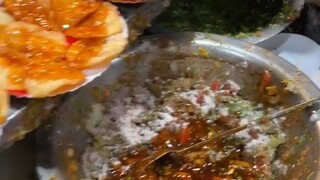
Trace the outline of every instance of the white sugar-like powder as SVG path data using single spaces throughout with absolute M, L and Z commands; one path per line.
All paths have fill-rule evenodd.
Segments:
M 202 105 L 200 105 L 197 101 L 197 100 L 199 97 L 199 90 L 192 90 L 190 91 L 178 93 L 180 94 L 178 95 L 184 99 L 191 101 L 194 105 L 200 109 L 203 114 L 207 114 L 208 113 L 210 109 L 214 109 L 216 107 L 215 98 L 215 93 L 208 88 L 207 88 L 204 90 L 208 93 L 204 93 L 203 97 L 203 101 L 204 101 Z

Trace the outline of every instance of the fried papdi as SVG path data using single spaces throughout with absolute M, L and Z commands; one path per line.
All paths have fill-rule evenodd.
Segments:
M 82 39 L 73 44 L 69 49 L 67 55 L 67 60 L 75 66 L 80 66 L 81 68 L 85 68 L 99 64 L 104 63 L 108 64 L 111 60 L 117 57 L 125 47 L 127 43 L 127 38 L 121 33 L 117 34 L 107 38 L 100 38 Z
M 17 96 L 39 98 L 48 97 L 67 92 L 84 84 L 88 79 L 85 74 L 86 70 L 92 68 L 96 65 L 104 64 L 105 67 L 110 61 L 118 56 L 125 47 L 127 43 L 126 27 L 124 20 L 116 6 L 106 2 L 91 0 L 3 0 L 4 8 L 0 8 L 0 118 L 0 122 L 5 119 L 8 112 L 8 99 L 7 91 L 14 94 L 18 92 Z
M 123 30 L 123 25 L 121 16 L 116 6 L 115 6 L 110 3 L 104 2 L 97 10 L 96 12 L 89 16 L 81 23 L 77 26 L 72 28 L 67 29 L 65 32 L 66 35 L 71 36 L 77 38 L 94 38 L 105 37 L 113 35 L 119 33 Z
M 51 0 L 51 9 L 53 16 L 53 20 L 56 25 L 60 28 L 70 28 L 75 26 L 76 25 L 86 17 L 97 10 L 102 2 L 89 1 L 87 0 Z
M 55 27 L 53 23 L 50 15 L 50 11 L 43 5 L 40 3 L 43 1 L 37 0 L 3 0 L 3 4 L 6 10 L 17 20 L 37 25 L 49 30 L 53 30 Z
M 22 6 L 37 8 L 39 6 L 43 9 L 50 10 L 55 17 L 55 12 L 63 13 L 67 12 L 58 8 L 71 6 L 82 13 L 75 13 L 73 17 L 63 18 L 58 18 L 59 23 L 54 22 L 59 25 L 65 24 L 76 25 L 64 31 L 48 31 L 44 29 L 38 23 L 25 21 L 14 21 L 9 18 L 3 23 L 10 22 L 2 27 L 0 22 L 0 30 L 2 33 L 0 37 L 0 67 L 3 71 L 0 74 L 0 78 L 5 79 L 0 82 L 9 90 L 14 90 L 25 91 L 30 97 L 45 97 L 61 87 L 74 85 L 84 81 L 85 77 L 82 70 L 102 63 L 107 64 L 114 58 L 118 56 L 125 47 L 127 43 L 127 38 L 124 32 L 124 21 L 116 7 L 110 3 L 104 2 L 105 3 L 80 0 L 66 0 L 68 1 L 54 0 L 51 1 L 45 0 L 32 1 L 33 5 L 29 5 L 27 1 L 22 1 L 20 5 L 18 1 L 10 0 L 6 1 L 7 6 L 13 8 L 9 5 L 19 4 L 13 15 L 17 20 L 17 14 L 21 13 L 27 15 L 30 10 Z M 67 39 L 69 37 L 75 38 L 75 42 L 70 44 Z M 86 6 L 86 13 L 80 10 Z M 0 17 L 8 15 L 5 12 Z M 38 15 L 45 18 L 37 13 L 30 16 Z M 75 20 L 81 21 L 79 25 Z
M 0 70 L 1 68 L 0 75 L 0 86 L 4 87 L 8 90 L 9 89 L 20 90 L 25 90 L 24 82 L 26 74 L 23 67 L 22 69 L 20 65 L 19 67 L 19 63 L 15 63 L 4 57 L 0 57 Z
M 7 13 L 6 13 L 4 8 L 0 8 L 0 25 L 5 25 L 9 24 L 14 21 L 14 18 L 10 15 Z

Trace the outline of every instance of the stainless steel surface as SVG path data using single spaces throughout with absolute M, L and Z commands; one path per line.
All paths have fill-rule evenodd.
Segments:
M 42 99 L 11 98 L 11 106 L 9 114 L 6 122 L 0 131 L 0 151 L 8 147 L 13 143 L 18 140 L 22 139 L 28 133 L 32 131 L 37 128 L 40 124 L 54 108 L 63 96 L 57 96 L 59 97 Z M 129 29 L 130 39 L 132 43 L 143 31 L 149 24 L 152 19 L 159 15 L 164 8 L 168 5 L 168 2 L 165 0 L 163 1 L 153 1 L 148 3 L 136 5 L 118 5 L 121 12 L 126 19 Z
M 273 79 L 274 83 L 281 84 L 282 80 L 292 80 L 295 84 L 295 93 L 287 95 L 284 99 L 284 105 L 288 107 L 293 105 L 313 98 L 319 96 L 320 91 L 308 78 L 292 65 L 286 61 L 266 50 L 245 42 L 217 35 L 198 33 L 179 33 L 175 34 L 166 34 L 145 38 L 139 41 L 123 55 L 122 60 L 113 63 L 110 67 L 103 75 L 87 86 L 70 95 L 62 104 L 53 118 L 50 125 L 48 126 L 50 130 L 46 131 L 45 128 L 41 128 L 37 135 L 37 143 L 46 144 L 51 148 L 39 148 L 37 152 L 46 156 L 37 165 L 55 168 L 64 175 L 65 179 L 79 179 L 84 176 L 84 172 L 81 166 L 82 162 L 82 155 L 85 149 L 89 144 L 91 138 L 84 129 L 85 125 L 89 119 L 88 114 L 91 110 L 91 105 L 99 103 L 105 103 L 106 100 L 102 98 L 105 93 L 107 84 L 112 84 L 125 73 L 130 73 L 137 83 L 143 83 L 146 78 L 157 76 L 165 78 L 170 72 L 169 64 L 176 62 L 197 62 L 199 66 L 199 72 L 205 74 L 210 74 L 210 79 L 215 78 L 219 73 L 228 71 L 227 79 L 231 79 L 241 85 L 243 95 L 249 97 L 255 97 L 255 85 L 259 81 L 261 72 L 266 69 L 271 70 L 274 77 Z M 311 179 L 320 179 L 320 155 L 318 151 L 320 148 L 320 126 L 319 122 L 309 122 L 310 110 L 319 108 L 319 105 L 308 108 L 295 117 L 301 117 L 301 121 L 293 121 L 291 128 L 284 129 L 289 139 L 296 137 L 305 137 L 305 141 L 295 145 L 288 144 L 283 148 L 289 148 L 292 153 L 293 159 L 285 179 L 306 179 L 309 175 Z M 79 171 L 68 173 L 68 166 L 72 162 L 76 162 Z M 208 53 L 208 57 L 199 56 L 199 48 L 205 49 Z M 236 65 L 245 61 L 248 63 L 248 69 L 243 69 Z M 66 151 L 71 147 L 74 151 L 74 157 L 67 156 Z M 308 153 L 305 157 L 301 158 L 304 148 L 308 148 Z M 218 68 L 214 64 L 221 62 L 229 62 Z M 100 93 L 92 93 L 93 89 L 98 91 Z M 152 66 L 155 70 L 149 71 Z M 296 162 L 297 158 L 300 162 Z
M 320 89 L 320 70 L 319 72 L 320 63 L 319 59 L 320 53 L 320 46 L 314 41 L 304 36 L 297 34 L 281 33 L 263 42 L 258 44 L 258 46 L 271 50 L 274 53 L 285 59 L 294 65 L 307 75 Z
M 267 115 L 265 116 L 267 117 L 263 117 L 261 118 L 273 119 L 278 117 L 283 116 L 294 111 L 297 111 L 302 110 L 307 107 L 310 106 L 314 105 L 314 104 L 319 102 L 320 98 L 320 97 L 317 97 L 310 100 L 305 101 L 307 102 L 303 102 L 301 103 L 290 107 L 279 111 L 273 114 Z
M 34 138 L 34 134 L 31 136 L 29 136 L 33 133 L 27 135 L 25 139 L 22 140 L 17 142 L 11 147 L 10 148 L 0 152 L 0 179 L 5 180 L 36 180 L 36 171 L 35 173 L 34 168 L 36 165 L 36 159 L 35 155 L 37 151 L 35 144 Z
M 0 133 L 1 131 L 0 138 L 0 151 L 1 151 L 11 146 L 15 142 L 24 138 L 26 134 L 27 134 L 34 130 L 45 120 L 56 105 L 58 105 L 62 97 L 60 95 L 59 97 L 42 99 L 18 99 L 12 98 L 11 103 L 10 113 L 8 118 L 1 128 Z

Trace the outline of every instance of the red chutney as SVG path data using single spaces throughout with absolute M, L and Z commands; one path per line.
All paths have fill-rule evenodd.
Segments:
M 66 27 L 72 27 L 77 24 L 87 16 L 97 10 L 101 3 L 102 2 L 92 2 L 85 0 L 52 0 L 48 1 L 36 0 L 4 0 L 4 6 L 8 12 L 12 15 L 18 20 L 38 25 L 47 30 L 57 30 L 62 29 Z
M 97 56 L 101 50 L 107 35 L 107 31 L 104 24 L 110 9 L 107 5 L 101 3 L 101 1 L 73 0 L 51 0 L 47 4 L 43 1 L 38 0 L 28 1 L 5 0 L 4 5 L 8 12 L 18 20 L 37 25 L 47 30 L 65 30 L 67 44 L 58 43 L 54 40 L 46 37 L 46 34 L 55 33 L 59 31 L 44 31 L 37 27 L 37 31 L 42 31 L 44 32 L 34 32 L 33 26 L 24 28 L 20 27 L 11 29 L 3 34 L 1 38 L 1 42 L 5 48 L 2 51 L 1 55 L 8 59 L 11 71 L 9 80 L 14 86 L 15 90 L 23 89 L 23 83 L 26 77 L 38 79 L 55 79 L 63 77 L 67 79 L 84 79 L 83 75 L 80 70 L 89 66 L 87 62 L 91 58 Z M 96 35 L 101 38 L 89 38 Z M 46 77 L 42 75 L 46 73 Z
M 78 38 L 99 38 L 109 36 L 108 31 L 105 23 L 111 9 L 110 9 L 109 5 L 103 4 L 99 6 L 99 7 L 96 11 L 86 18 L 79 24 L 75 27 L 73 27 L 66 29 L 64 33 L 69 36 L 75 37 Z
M 46 4 L 45 1 L 36 0 L 30 1 L 5 0 L 4 5 L 7 11 L 17 20 L 32 24 L 23 24 L 15 22 L 18 25 L 8 28 L 5 26 L 1 26 L 0 48 L 0 55 L 3 59 L 1 65 L 9 70 L 9 89 L 14 90 L 24 90 L 24 82 L 26 78 L 42 81 L 60 79 L 82 80 L 85 78 L 81 70 L 88 67 L 88 60 L 93 57 L 97 56 L 101 50 L 106 38 L 105 34 L 107 33 L 103 25 L 108 13 L 109 8 L 100 2 L 81 0 L 76 1 L 72 0 L 53 0 Z M 75 31 L 75 35 L 81 36 L 82 39 L 74 38 L 72 34 L 72 30 L 84 17 L 85 19 L 81 25 L 85 25 L 88 30 L 84 31 Z M 71 35 L 65 37 L 59 30 L 69 28 Z M 97 34 L 102 38 L 88 38 L 93 34 Z M 63 42 L 64 37 L 67 42 Z M 99 25 L 96 26 L 97 21 Z
M 42 27 L 48 30 L 52 30 L 56 28 L 55 27 L 50 16 L 50 14 L 49 10 L 42 5 L 39 0 L 4 0 L 4 6 L 9 13 L 17 20 L 18 20 L 41 26 Z
M 92 13 L 94 13 L 100 6 L 102 4 L 101 1 L 76 0 L 51 0 L 51 9 L 53 12 L 53 20 L 56 25 L 60 28 L 64 29 L 66 28 L 70 28 L 75 26 L 81 21 L 85 18 Z
M 24 90 L 24 82 L 26 78 L 30 78 L 34 80 L 44 81 L 47 80 L 64 79 L 81 80 L 85 78 L 80 69 L 73 67 L 71 67 L 65 59 L 65 56 L 68 49 L 67 45 L 47 37 L 47 33 L 53 33 L 49 32 L 45 33 L 40 31 L 34 31 L 26 27 L 21 26 L 14 28 L 9 28 L 2 36 L 3 41 L 1 42 L 0 55 L 3 59 L 1 66 L 10 70 L 8 79 L 9 83 L 9 89 L 18 90 Z
M 102 47 L 106 41 L 105 38 L 89 38 L 87 39 L 78 39 L 70 46 L 66 55 L 66 58 L 69 64 L 73 67 L 86 68 L 88 65 L 88 60 L 93 57 L 97 56 L 100 52 L 102 48 Z

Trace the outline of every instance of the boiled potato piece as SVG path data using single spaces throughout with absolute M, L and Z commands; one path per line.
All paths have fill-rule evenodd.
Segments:
M 9 110 L 9 96 L 7 92 L 4 87 L 1 87 L 0 85 L 0 124 L 3 124 L 5 121 L 7 117 Z

